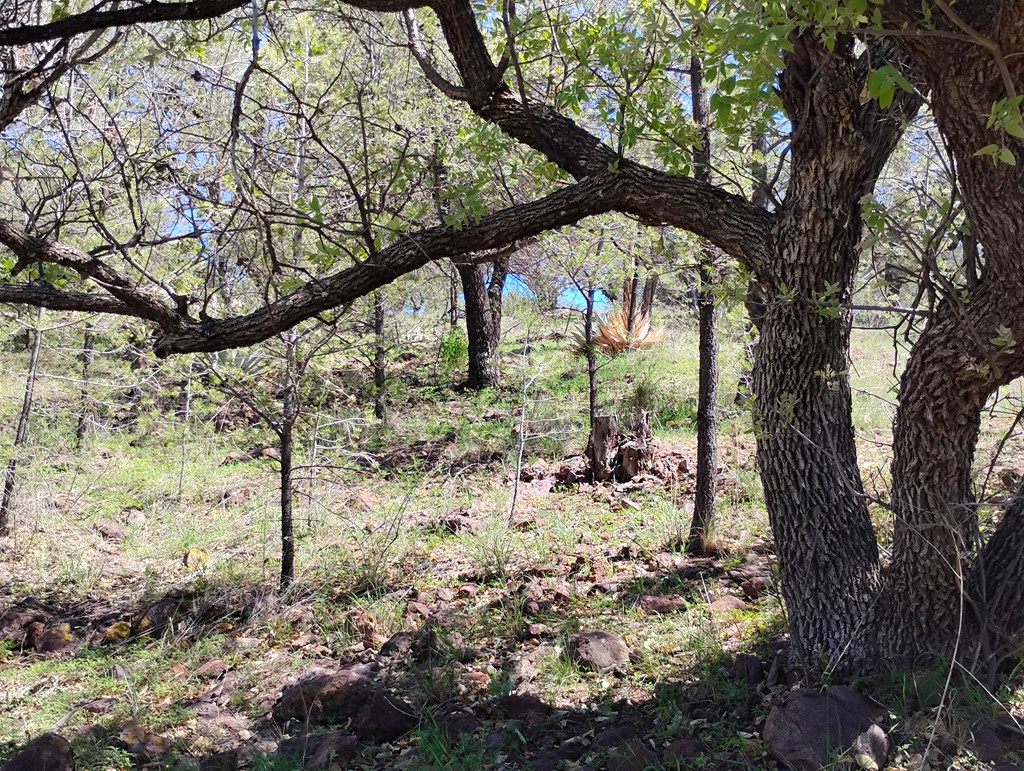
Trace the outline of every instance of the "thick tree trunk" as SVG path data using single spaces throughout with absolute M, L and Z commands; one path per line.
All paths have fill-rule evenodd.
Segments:
M 892 504 L 894 517 L 893 556 L 887 582 L 888 642 L 891 654 L 909 663 L 958 657 L 973 666 L 980 661 L 982 675 L 993 676 L 990 668 L 1009 652 L 1006 644 L 1024 639 L 1024 616 L 1005 599 L 1016 595 L 999 587 L 1024 581 L 1024 565 L 1011 559 L 1008 545 L 1022 542 L 1021 517 L 1008 512 L 976 563 L 981 537 L 972 488 L 972 468 L 984 405 L 999 387 L 1024 374 L 1024 353 L 1018 344 L 998 343 L 998 328 L 1014 326 L 1011 336 L 1024 335 L 1024 284 L 996 280 L 987 272 L 980 286 L 964 300 L 957 296 L 941 302 L 913 349 L 901 380 L 900 403 L 893 435 Z M 987 253 L 989 269 L 998 254 L 993 250 Z
M 491 273 L 487 283 L 487 291 L 489 311 L 489 323 L 488 332 L 493 350 L 497 352 L 502 337 L 502 322 L 503 294 L 508 273 L 509 263 L 509 256 L 501 256 L 492 264 Z
M 1024 237 L 1024 143 L 988 120 L 993 107 L 1024 81 L 1024 62 L 1017 58 L 1000 59 L 968 42 L 911 40 L 898 41 L 917 59 L 931 88 L 933 113 L 954 158 L 971 234 L 983 246 L 979 256 L 973 243 L 965 243 L 966 287 L 956 287 L 935 275 L 943 297 L 914 348 L 901 381 L 900 406 L 894 430 L 893 488 L 894 540 L 887 595 L 889 643 L 893 653 L 909 662 L 956 656 L 991 680 L 1003 656 L 1016 652 L 1024 638 L 1024 614 L 1017 603 L 1024 572 L 1020 549 L 1024 541 L 1019 503 L 1009 509 L 977 560 L 973 560 L 981 540 L 971 486 L 972 466 L 984 405 L 996 390 L 1024 373 L 1024 280 L 1020 266 L 1020 245 Z M 1024 15 L 1019 7 L 1007 14 L 992 14 L 980 5 L 956 6 L 982 35 L 993 34 L 1006 45 L 1024 35 Z M 1014 153 L 1016 164 L 979 156 L 977 150 L 989 143 Z
M 1021 632 L 1024 627 L 1024 516 L 1024 486 L 1021 486 L 1004 514 L 996 531 L 979 553 L 969 586 L 969 599 L 974 616 L 971 637 L 960 657 L 971 670 L 983 678 L 990 685 L 996 685 L 998 672 L 1009 661 L 1017 661 L 1024 643 Z
M 30 329 L 30 355 L 28 371 L 26 377 L 22 406 L 17 423 L 11 456 L 7 464 L 2 497 L 0 501 L 0 537 L 9 535 L 13 530 L 12 513 L 18 461 L 17 455 L 27 439 L 28 422 L 31 413 L 42 335 L 41 327 L 42 311 L 40 309 L 36 328 Z
M 971 489 L 971 472 L 983 407 L 990 390 L 983 376 L 964 367 L 966 348 L 958 311 L 947 301 L 941 305 L 913 349 L 901 380 L 900 403 L 893 434 L 892 493 L 894 524 L 890 634 L 892 653 L 915 661 L 928 653 L 942 658 L 953 654 L 957 638 L 963 631 L 965 586 L 969 580 L 971 560 L 979 536 Z
M 465 305 L 465 314 L 468 342 L 468 377 L 467 386 L 471 389 L 481 389 L 497 385 L 500 377 L 494 321 L 491 313 L 486 281 L 487 271 L 487 264 L 460 264 L 456 266 L 461 279 Z
M 752 375 L 759 425 L 758 462 L 779 558 L 782 586 L 794 648 L 809 668 L 853 668 L 875 658 L 875 630 L 868 628 L 880 587 L 879 553 L 862 489 L 851 418 L 852 406 L 848 375 L 849 319 L 842 307 L 849 300 L 862 227 L 860 200 L 869 191 L 902 131 L 902 115 L 879 114 L 877 104 L 860 104 L 864 74 L 848 40 L 839 39 L 834 52 L 826 52 L 810 32 L 795 39 L 779 89 L 794 128 L 790 185 L 774 234 L 774 255 L 758 279 L 765 293 Z M 919 101 L 899 97 L 893 108 L 912 114 Z

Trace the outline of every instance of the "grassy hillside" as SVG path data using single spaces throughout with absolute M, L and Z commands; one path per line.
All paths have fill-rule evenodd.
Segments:
M 586 441 L 586 367 L 570 351 L 575 317 L 539 318 L 511 313 L 502 347 L 505 387 L 477 394 L 458 391 L 462 361 L 440 357 L 437 340 L 404 319 L 389 383 L 391 417 L 385 426 L 371 416 L 366 358 L 354 344 L 318 359 L 299 433 L 297 580 L 283 596 L 275 591 L 280 556 L 275 435 L 242 403 L 216 388 L 203 360 L 132 364 L 115 353 L 98 357 L 83 399 L 74 333 L 47 332 L 28 445 L 20 455 L 15 535 L 0 547 L 0 634 L 18 613 L 36 614 L 53 651 L 26 650 L 23 643 L 0 643 L 0 740 L 14 745 L 50 729 L 71 738 L 81 768 L 197 767 L 203 755 L 257 769 L 302 768 L 277 743 L 331 728 L 277 723 L 267 717 L 285 688 L 310 671 L 364 661 L 412 715 L 412 731 L 395 740 L 364 740 L 339 767 L 366 768 L 774 768 L 760 733 L 769 710 L 801 676 L 785 659 L 785 614 L 778 595 L 771 538 L 755 468 L 752 420 L 734 398 L 744 357 L 740 324 L 726 317 L 722 365 L 718 555 L 694 560 L 675 551 L 689 524 L 695 455 L 696 331 L 690 316 L 662 317 L 670 333 L 659 347 L 605 361 L 600 371 L 602 405 L 625 419 L 645 408 L 653 413 L 661 473 L 637 484 L 596 486 L 573 482 Z M 933 768 L 986 768 L 1016 758 L 1012 741 L 993 755 L 978 740 L 986 731 L 995 736 L 1021 699 L 1018 692 L 989 695 L 941 669 L 928 679 L 896 674 L 857 685 L 887 707 L 892 768 L 918 768 L 926 754 Z M 884 502 L 896 379 L 902 362 L 886 332 L 855 331 L 851 372 L 861 464 L 868 492 Z M 630 648 L 628 665 L 592 672 L 565 655 L 573 635 L 590 629 L 618 633 Z M 15 346 L 0 358 L 0 447 L 7 458 L 28 355 Z M 988 488 L 998 489 L 999 469 L 1020 467 L 1020 445 L 999 442 L 1016 413 L 998 402 L 986 426 L 979 459 L 980 480 L 994 451 L 1002 450 Z M 268 369 L 253 400 L 273 410 L 274 380 Z M 381 645 L 405 631 L 408 651 L 382 657 Z M 84 407 L 90 416 L 83 447 L 74 448 L 75 426 Z M 888 529 L 884 507 L 874 507 L 883 547 Z

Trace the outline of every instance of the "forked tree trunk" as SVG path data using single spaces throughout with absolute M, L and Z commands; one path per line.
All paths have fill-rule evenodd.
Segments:
M 13 531 L 13 518 L 12 513 L 16 481 L 18 460 L 17 456 L 20 449 L 26 442 L 29 418 L 31 413 L 42 335 L 41 327 L 42 311 L 40 309 L 36 328 L 30 329 L 30 355 L 28 371 L 26 377 L 22 406 L 19 414 L 11 456 L 7 464 L 2 497 L 0 501 L 0 536 L 10 535 Z
M 1024 374 L 1024 283 L 1020 266 L 1020 245 L 1024 237 L 1024 143 L 991 123 L 992 105 L 1007 99 L 1007 83 L 1024 83 L 1024 61 L 1009 57 L 1002 63 L 968 42 L 951 41 L 942 45 L 910 40 L 899 42 L 911 51 L 925 51 L 922 68 L 932 92 L 932 110 L 955 162 L 971 236 L 965 246 L 966 290 L 947 291 L 915 344 L 901 380 L 900 405 L 894 429 L 892 506 L 894 511 L 893 559 L 888 582 L 886 627 L 892 652 L 912 663 L 956 657 L 992 682 L 1003 659 L 1018 655 L 1024 641 L 1024 614 L 1019 603 L 1024 574 L 1024 522 L 1018 502 L 1007 510 L 987 544 L 982 547 L 971 482 L 972 466 L 984 405 L 997 389 Z M 1011 16 L 977 13 L 966 22 L 1003 40 L 1018 39 L 1024 27 L 1019 7 Z M 976 151 L 990 141 L 1007 148 L 1018 162 L 993 162 Z M 980 256 L 972 238 L 983 246 Z

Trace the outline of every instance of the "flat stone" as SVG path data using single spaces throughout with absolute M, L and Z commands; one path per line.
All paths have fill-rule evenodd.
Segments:
M 119 525 L 115 523 L 107 521 L 100 521 L 93 524 L 93 529 L 103 540 L 114 543 L 118 543 L 124 541 L 126 536 L 124 529 Z
M 629 663 L 629 650 L 623 638 L 617 634 L 601 631 L 590 631 L 574 635 L 569 639 L 567 649 L 570 658 L 582 666 L 602 670 L 625 666 Z
M 666 614 L 684 611 L 687 606 L 687 601 L 681 596 L 677 594 L 671 595 L 646 595 L 639 597 L 638 606 L 641 611 L 650 614 Z
M 882 745 L 879 734 L 885 735 L 874 722 L 881 712 L 880 707 L 868 698 L 845 686 L 833 686 L 823 693 L 808 689 L 802 689 L 792 692 L 783 704 L 774 708 L 769 715 L 762 733 L 772 755 L 781 762 L 799 771 L 818 771 L 846 751 L 865 733 L 858 746 L 869 749 L 872 757 L 881 769 L 885 767 L 885 757 L 879 762 L 874 755 Z
M 386 641 L 380 648 L 379 654 L 384 657 L 390 657 L 408 654 L 411 650 L 414 644 L 416 637 L 413 632 L 403 631 L 399 631 Z

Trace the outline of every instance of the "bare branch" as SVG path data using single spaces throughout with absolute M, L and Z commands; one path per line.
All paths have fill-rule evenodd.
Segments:
M 163 328 L 154 350 L 159 356 L 198 351 L 211 351 L 255 344 L 318 314 L 347 304 L 433 261 L 500 249 L 510 243 L 535 236 L 545 231 L 574 223 L 586 217 L 611 211 L 621 196 L 622 177 L 606 173 L 599 178 L 588 179 L 533 202 L 504 209 L 481 219 L 478 224 L 461 229 L 434 227 L 402 238 L 370 259 L 324 279 L 309 282 L 293 292 L 248 315 L 220 320 L 209 319 Z
M 88 11 L 42 25 L 20 25 L 0 31 L 0 46 L 20 46 L 62 38 L 93 31 L 133 25 L 180 20 L 198 20 L 215 18 L 243 6 L 248 0 L 193 0 L 192 2 L 176 3 L 151 2 L 129 8 L 101 11 L 98 6 Z
M 135 316 L 135 311 L 126 304 L 109 296 L 78 292 L 67 292 L 55 289 L 44 282 L 37 282 L 18 285 L 0 285 L 0 303 L 47 308 L 57 310 L 112 314 L 116 315 Z
M 132 310 L 132 315 L 155 322 L 168 329 L 175 329 L 186 319 L 177 309 L 171 307 L 153 293 L 135 285 L 125 277 L 98 258 L 69 245 L 35 237 L 17 228 L 7 220 L 0 219 L 0 241 L 19 258 L 11 274 L 16 275 L 31 264 L 40 262 L 56 264 L 72 269 L 84 278 L 92 280 Z

